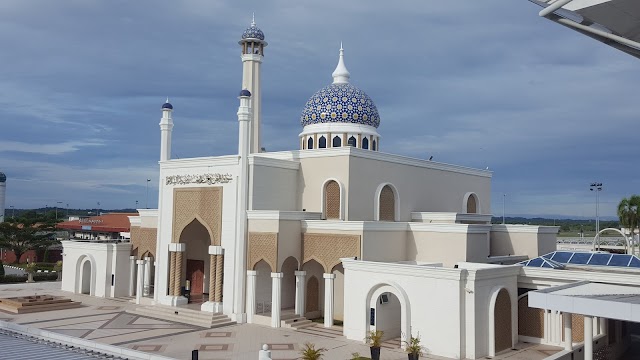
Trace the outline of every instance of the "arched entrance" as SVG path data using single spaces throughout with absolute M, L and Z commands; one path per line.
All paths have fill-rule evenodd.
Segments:
M 182 284 L 187 285 L 186 281 L 189 281 L 189 285 L 190 295 L 189 302 L 202 302 L 204 299 L 204 294 L 210 292 L 208 279 L 209 271 L 209 258 L 208 249 L 211 242 L 209 231 L 199 220 L 195 219 L 185 227 L 180 236 L 180 243 L 186 243 L 186 261 L 183 265 L 183 269 L 184 279 L 180 279 Z
M 491 326 L 490 331 L 490 343 L 489 356 L 493 356 L 503 350 L 510 349 L 513 345 L 512 318 L 512 312 L 511 299 L 509 293 L 505 288 L 502 288 L 493 294 L 490 303 Z
M 293 257 L 288 257 L 283 263 L 280 270 L 283 274 L 281 292 L 281 309 L 294 309 L 295 305 L 296 287 L 296 283 L 295 272 L 298 267 L 298 260 Z
M 81 286 L 81 290 L 80 293 L 90 295 L 91 293 L 91 285 L 92 269 L 91 262 L 87 259 L 83 262 L 82 267 Z
M 385 331 L 383 339 L 391 339 L 400 337 L 401 344 L 404 344 L 411 335 L 411 320 L 410 303 L 408 297 L 405 292 L 399 285 L 390 282 L 386 284 L 379 284 L 373 287 L 369 292 L 367 296 L 367 305 L 368 313 L 366 331 L 381 330 Z
M 308 280 L 306 288 L 306 306 L 305 313 L 315 314 L 320 312 L 319 299 L 319 282 L 317 276 L 311 276 Z M 317 316 L 310 315 L 306 315 L 311 318 L 314 317 L 319 317 Z
M 315 260 L 310 260 L 303 264 L 303 270 L 307 272 L 307 277 L 305 307 L 305 316 L 309 319 L 314 319 L 322 317 L 324 313 L 324 280 L 323 275 L 325 271 L 322 265 Z
M 272 306 L 272 281 L 271 274 L 272 270 L 270 265 L 263 260 L 261 260 L 254 266 L 254 270 L 257 272 L 256 283 L 256 314 L 258 315 L 271 316 Z

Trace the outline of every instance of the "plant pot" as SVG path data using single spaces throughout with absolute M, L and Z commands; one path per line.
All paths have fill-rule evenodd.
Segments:
M 372 347 L 374 346 L 370 347 L 370 351 L 371 357 L 372 360 L 379 360 L 380 358 L 380 347 Z
M 419 358 L 420 354 L 418 354 L 408 353 L 408 360 L 419 360 Z

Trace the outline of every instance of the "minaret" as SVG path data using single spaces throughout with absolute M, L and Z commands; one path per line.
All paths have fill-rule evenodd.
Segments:
M 243 89 L 239 95 L 240 103 L 237 114 L 239 125 L 239 135 L 238 148 L 239 166 L 237 200 L 236 209 L 236 235 L 235 262 L 234 297 L 233 312 L 238 323 L 246 323 L 245 298 L 246 268 L 246 250 L 247 218 L 249 183 L 248 175 L 249 171 L 248 164 L 248 157 L 250 153 L 250 146 L 251 122 L 253 118 L 251 103 L 252 94 L 249 90 Z
M 242 49 L 243 74 L 242 83 L 242 89 L 247 89 L 251 94 L 251 105 L 253 116 L 253 122 L 251 130 L 250 153 L 257 153 L 261 151 L 261 65 L 264 55 L 264 48 L 268 45 L 264 38 L 264 34 L 256 25 L 254 16 L 250 27 L 245 30 L 239 43 Z
M 6 182 L 7 178 L 5 174 L 1 172 L 0 173 L 0 223 L 2 223 L 5 219 L 5 204 L 6 196 L 5 198 L 6 190 Z
M 169 102 L 168 97 L 166 101 L 162 106 L 162 117 L 160 123 L 159 122 L 161 133 L 161 144 L 160 161 L 165 161 L 171 159 L 171 139 L 172 135 L 173 123 L 171 115 L 173 110 L 173 106 Z

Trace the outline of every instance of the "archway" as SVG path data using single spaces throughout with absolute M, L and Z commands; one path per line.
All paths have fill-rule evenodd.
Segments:
M 544 337 L 544 310 L 536 308 L 532 308 L 528 306 L 528 294 L 523 294 L 518 300 L 518 334 L 522 336 L 543 339 Z
M 326 148 L 327 146 L 327 140 L 325 136 L 321 136 L 318 140 L 318 148 Z
M 204 300 L 204 294 L 214 289 L 209 289 L 209 258 L 208 249 L 211 243 L 210 235 L 208 229 L 197 219 L 195 219 L 185 227 L 180 236 L 180 243 L 186 243 L 185 261 L 181 272 L 185 277 L 179 281 L 186 287 L 186 281 L 189 281 L 189 287 L 190 293 L 189 302 L 200 302 Z
M 495 356 L 496 353 L 511 348 L 513 344 L 512 307 L 510 295 L 508 291 L 504 288 L 500 288 L 493 291 L 490 302 L 489 317 L 490 324 L 489 339 L 489 356 Z
M 298 269 L 298 261 L 295 257 L 289 256 L 282 264 L 280 270 L 283 274 L 281 289 L 281 309 L 294 309 L 295 305 L 296 285 L 295 271 Z
M 303 264 L 302 268 L 307 274 L 306 278 L 305 305 L 305 316 L 309 319 L 315 319 L 323 316 L 324 304 L 324 287 L 323 278 L 324 270 L 323 266 L 315 260 L 310 260 Z
M 478 198 L 476 194 L 472 192 L 469 192 L 465 194 L 463 202 L 463 209 L 466 213 L 471 214 L 481 213 L 480 204 Z
M 332 179 L 328 179 L 323 185 L 323 200 L 322 198 L 323 206 L 323 214 L 326 219 L 342 219 L 342 187 L 336 180 Z
M 372 330 L 381 330 L 385 331 L 384 338 L 386 339 L 399 337 L 403 345 L 411 335 L 411 312 L 410 303 L 407 294 L 399 285 L 392 282 L 387 283 L 379 284 L 370 289 L 367 295 L 367 306 L 366 310 L 368 314 L 367 319 L 366 333 Z
M 91 293 L 91 287 L 92 269 L 91 262 L 87 259 L 83 262 L 82 267 L 81 286 L 81 290 L 80 293 L 90 295 Z
M 271 274 L 272 270 L 270 265 L 263 260 L 261 260 L 254 266 L 254 270 L 257 272 L 256 283 L 256 314 L 267 316 L 271 316 L 272 306 L 272 283 Z
M 598 245 L 599 245 L 598 241 L 600 238 L 600 236 L 603 232 L 608 231 L 614 231 L 620 233 L 625 240 L 625 253 L 629 254 L 629 247 L 633 245 L 630 245 L 630 243 L 629 238 L 620 230 L 615 228 L 607 228 L 600 230 L 595 236 L 593 242 L 593 250 L 595 251 L 599 248 Z M 631 247 L 631 254 L 634 255 L 635 251 L 635 247 Z

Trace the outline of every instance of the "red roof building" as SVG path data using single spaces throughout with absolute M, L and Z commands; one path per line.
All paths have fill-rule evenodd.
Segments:
M 98 216 L 82 218 L 59 223 L 56 225 L 57 229 L 69 231 L 69 238 L 81 240 L 121 240 L 130 238 L 130 225 L 129 216 L 138 216 L 138 213 L 109 213 Z

